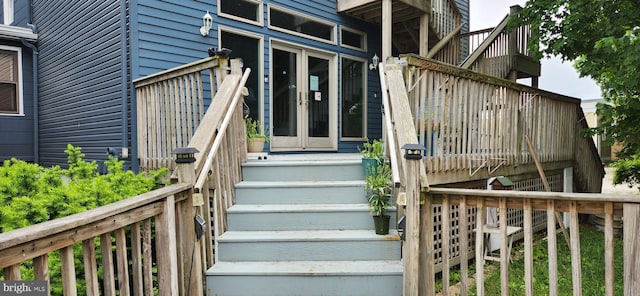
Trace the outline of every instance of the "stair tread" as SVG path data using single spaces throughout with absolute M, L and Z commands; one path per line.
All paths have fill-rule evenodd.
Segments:
M 369 275 L 373 274 L 380 275 L 393 275 L 402 274 L 403 270 L 403 266 L 401 260 L 371 260 L 367 261 L 272 261 L 262 262 L 256 261 L 218 262 L 211 268 L 207 271 L 207 275 Z
M 228 213 L 242 213 L 265 212 L 280 212 L 284 213 L 295 212 L 325 212 L 329 211 L 334 212 L 343 211 L 347 212 L 369 210 L 369 205 L 366 203 L 359 203 L 357 204 L 236 204 L 228 209 Z
M 389 235 L 378 235 L 372 230 L 308 230 L 286 231 L 227 231 L 218 238 L 219 242 L 249 242 L 260 241 L 264 242 L 303 241 L 307 242 L 310 241 L 378 241 L 382 240 L 389 241 L 394 241 L 399 240 L 399 235 L 395 229 L 390 229 Z
M 255 187 L 270 188 L 277 188 L 284 187 L 288 188 L 297 187 L 333 187 L 356 186 L 364 186 L 365 182 L 362 180 L 333 181 L 325 181 L 312 180 L 308 181 L 243 181 L 236 184 L 236 188 L 251 188 Z

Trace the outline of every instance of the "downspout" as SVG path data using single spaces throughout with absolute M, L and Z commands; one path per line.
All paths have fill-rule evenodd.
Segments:
M 33 103 L 33 146 L 33 151 L 34 163 L 39 163 L 39 119 L 38 121 L 39 115 L 38 111 L 39 107 L 38 78 L 38 56 L 39 52 L 37 48 L 33 44 L 28 42 L 23 38 L 19 39 L 23 45 L 31 49 L 32 53 L 32 81 Z M 37 33 L 37 29 L 35 25 L 30 23 L 26 25 L 31 28 L 33 33 Z
M 126 26 L 127 22 L 127 0 L 120 0 L 120 17 L 121 55 L 122 62 L 121 67 L 121 86 L 122 122 L 122 129 L 121 131 L 122 135 L 121 139 L 122 143 L 121 147 L 123 148 L 129 149 L 128 132 L 128 87 L 127 64 L 128 57 L 127 54 L 127 30 Z M 125 159 L 129 159 L 130 152 L 127 156 L 123 155 Z

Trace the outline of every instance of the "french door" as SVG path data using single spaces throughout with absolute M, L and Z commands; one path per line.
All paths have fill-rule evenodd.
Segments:
M 283 45 L 274 45 L 272 46 L 271 63 L 271 151 L 320 150 L 337 150 L 337 84 L 336 55 Z

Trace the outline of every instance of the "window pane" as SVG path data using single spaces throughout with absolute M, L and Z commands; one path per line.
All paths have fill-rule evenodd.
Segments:
M 16 52 L 4 51 L 0 50 L 0 81 L 11 82 L 16 82 L 16 64 L 15 66 L 16 58 Z
M 16 95 L 16 85 L 7 83 L 0 83 L 0 112 L 18 113 L 18 108 L 16 100 L 17 96 Z
M 286 12 L 271 8 L 270 13 L 270 24 L 277 27 L 299 33 L 308 35 L 326 40 L 333 41 L 333 26 L 318 22 L 303 16 L 291 14 Z
M 344 45 L 350 46 L 361 49 L 364 49 L 364 36 L 361 34 L 346 30 L 342 30 L 342 38 L 341 43 Z
M 247 19 L 254 21 L 259 21 L 260 18 L 259 13 L 259 3 L 254 2 L 245 0 L 221 0 L 221 8 L 222 12 L 228 14 Z
M 364 74 L 364 63 L 360 61 L 356 61 L 348 59 L 342 59 L 342 104 L 341 108 L 342 126 L 342 137 L 364 138 L 364 119 L 366 115 L 365 109 Z
M 259 39 L 223 31 L 221 32 L 221 43 L 223 47 L 233 50 L 230 56 L 232 58 L 241 58 L 244 66 L 251 69 L 250 75 L 245 85 L 249 91 L 249 95 L 245 98 L 245 102 L 248 106 L 250 110 L 250 117 L 256 120 L 260 120 L 260 79 L 259 75 L 260 71 L 260 44 Z

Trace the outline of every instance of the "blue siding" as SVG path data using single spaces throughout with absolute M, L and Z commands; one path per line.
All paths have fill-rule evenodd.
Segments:
M 29 8 L 30 1 L 18 0 L 14 0 L 14 21 L 13 25 L 17 26 L 26 27 L 30 17 L 30 10 L 29 12 L 30 6 Z
M 40 164 L 47 166 L 57 164 L 62 165 L 66 164 L 65 148 L 68 143 L 81 147 L 89 160 L 105 160 L 107 147 L 121 147 L 123 143 L 123 120 L 126 116 L 123 112 L 123 79 L 122 62 L 128 57 L 122 56 L 121 13 L 120 0 L 71 2 L 62 0 L 34 0 L 33 20 L 39 30 L 39 114 L 39 142 Z
M 12 158 L 16 158 L 28 161 L 34 161 L 34 131 L 33 124 L 34 120 L 33 111 L 33 87 L 32 54 L 30 49 L 23 46 L 19 43 L 0 40 L 0 44 L 15 47 L 22 48 L 22 54 L 23 104 L 24 116 L 6 116 L 0 115 L 0 161 Z

